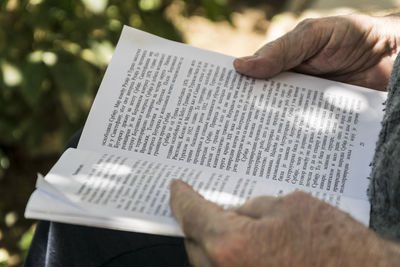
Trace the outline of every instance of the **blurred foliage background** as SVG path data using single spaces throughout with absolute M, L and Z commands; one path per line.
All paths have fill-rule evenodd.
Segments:
M 172 40 L 183 41 L 182 35 L 165 15 L 166 9 L 172 4 L 172 0 L 62 0 L 55 1 L 45 0 L 2 0 L 0 4 L 0 197 L 0 266 L 12 266 L 21 265 L 30 243 L 34 229 L 34 222 L 23 218 L 23 212 L 28 198 L 34 187 L 36 171 L 46 173 L 62 151 L 68 139 L 74 132 L 83 127 L 87 115 L 106 67 L 111 57 L 123 25 L 126 24 Z M 213 21 L 222 20 L 230 21 L 231 6 L 228 0 L 185 0 L 181 11 L 184 16 L 199 14 Z
M 145 0 L 0 0 L 0 266 L 21 266 L 33 235 L 35 222 L 23 218 L 24 209 L 30 194 L 33 190 L 37 172 L 46 173 L 58 158 L 69 138 L 73 133 L 82 128 L 106 67 L 111 57 L 122 28 L 124 24 L 176 41 L 185 41 L 183 35 L 167 11 L 174 5 L 178 4 L 179 16 L 188 17 L 195 15 L 214 22 L 221 21 L 233 27 L 232 14 L 250 6 L 260 8 L 264 20 L 268 22 L 273 16 L 289 6 L 295 12 L 301 10 L 313 0 Z M 266 28 L 257 26 L 262 32 Z

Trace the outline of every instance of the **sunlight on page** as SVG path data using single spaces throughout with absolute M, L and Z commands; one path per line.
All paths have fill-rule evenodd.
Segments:
M 111 170 L 113 175 L 126 175 L 132 172 L 132 168 L 128 166 L 124 165 L 121 165 L 117 163 L 104 163 L 100 164 L 94 164 L 93 167 L 94 168 L 98 170 Z
M 329 88 L 325 92 L 324 96 L 325 100 L 329 102 L 329 104 L 331 104 L 335 106 L 337 106 L 337 104 L 330 98 L 329 97 L 330 95 L 341 96 L 345 99 L 358 99 L 360 104 L 358 112 L 362 112 L 366 110 L 368 107 L 367 102 L 368 104 L 368 100 L 363 94 L 356 91 L 350 91 L 347 89 L 333 86 Z
M 199 190 L 199 193 L 206 199 L 214 202 L 222 206 L 226 207 L 237 206 L 243 204 L 246 200 L 245 198 L 225 192 L 221 192 L 214 190 Z
M 295 116 L 288 118 L 288 119 L 295 128 L 298 129 L 299 127 L 300 126 L 296 125 L 294 119 L 296 115 L 300 118 L 300 119 L 308 128 L 313 129 L 314 132 L 322 131 L 324 133 L 330 133 L 335 130 L 332 128 L 328 128 L 324 121 L 322 119 L 320 114 L 315 115 L 309 111 L 304 112 L 300 111 L 294 112 Z M 331 121 L 332 124 L 338 123 L 339 121 L 338 119 L 332 118 Z
M 324 102 L 322 103 L 321 108 L 317 108 L 317 112 L 313 109 L 305 108 L 307 109 L 300 109 L 294 110 L 293 115 L 286 118 L 295 128 L 299 128 L 295 121 L 297 117 L 310 129 L 311 129 L 315 132 L 321 131 L 328 134 L 337 131 L 330 125 L 335 125 L 340 123 L 339 117 L 330 118 L 330 124 L 326 124 L 325 114 L 330 112 L 329 108 L 322 108 L 328 104 L 340 110 L 345 110 L 348 112 L 361 113 L 366 111 L 369 107 L 368 100 L 365 95 L 356 91 L 350 91 L 347 89 L 332 86 L 327 88 L 323 95 Z M 381 101 L 384 101 L 383 97 Z

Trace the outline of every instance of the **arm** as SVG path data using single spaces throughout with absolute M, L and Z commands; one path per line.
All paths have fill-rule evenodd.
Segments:
M 195 266 L 278 266 L 282 267 L 289 266 L 333 266 L 397 266 L 400 261 L 400 246 L 380 238 L 370 230 L 339 210 L 302 192 L 297 192 L 281 198 L 265 197 L 259 197 L 250 200 L 236 210 L 227 211 L 201 197 L 186 184 L 176 179 L 171 185 L 171 195 L 170 204 L 173 212 L 185 235 L 185 246 L 191 263 Z
M 381 17 L 375 17 L 364 15 L 350 15 L 346 16 L 330 17 L 320 19 L 308 19 L 299 24 L 295 29 L 278 39 L 265 45 L 252 56 L 237 59 L 234 64 L 237 71 L 246 75 L 261 78 L 267 78 L 287 70 L 293 70 L 303 73 L 320 76 L 330 79 L 381 90 L 385 90 L 387 85 L 394 61 L 400 47 L 400 17 L 396 15 Z

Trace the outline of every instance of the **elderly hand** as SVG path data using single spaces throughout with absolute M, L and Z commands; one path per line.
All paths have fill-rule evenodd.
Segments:
M 308 19 L 299 24 L 295 29 L 278 39 L 265 45 L 252 56 L 236 59 L 234 65 L 237 71 L 243 74 L 259 78 L 267 78 L 275 75 L 283 71 L 293 69 L 299 72 L 324 77 L 330 79 L 381 90 L 385 90 L 387 85 L 396 55 L 399 51 L 400 39 L 399 29 L 400 25 L 400 16 L 375 17 L 364 15 L 349 15 L 316 19 Z
M 300 267 L 305 266 L 395 266 L 399 261 L 399 251 L 394 245 L 377 237 L 372 231 L 354 220 L 349 216 L 333 207 L 302 192 L 297 192 L 281 198 L 267 197 L 259 197 L 250 200 L 235 210 L 225 210 L 213 203 L 206 200 L 185 183 L 175 179 L 171 185 L 170 206 L 185 235 L 185 245 L 191 263 L 195 266 L 227 266 L 231 267 L 240 266 L 277 266 L 281 267 L 290 266 Z

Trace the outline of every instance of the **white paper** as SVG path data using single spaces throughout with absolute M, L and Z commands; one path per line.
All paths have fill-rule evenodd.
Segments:
M 369 219 L 369 206 L 366 193 L 369 181 L 368 176 L 383 113 L 382 103 L 386 97 L 386 93 L 293 73 L 284 73 L 268 80 L 258 80 L 235 73 L 232 64 L 234 58 L 163 39 L 125 26 L 112 60 L 107 70 L 91 110 L 78 146 L 78 151 L 67 152 L 75 155 L 69 160 L 62 160 L 45 179 L 70 201 L 88 211 L 97 210 L 96 205 L 86 203 L 76 193 L 89 169 L 93 167 L 94 162 L 106 154 L 118 159 L 115 166 L 108 166 L 108 171 L 121 171 L 121 160 L 140 160 L 164 166 L 173 166 L 201 173 L 198 180 L 209 187 L 195 188 L 207 198 L 227 207 L 231 205 L 241 205 L 247 198 L 259 195 L 282 195 L 297 190 L 304 190 L 348 212 L 366 225 Z M 180 231 L 171 217 L 166 218 L 144 206 L 138 214 L 128 214 L 108 205 L 106 213 L 113 217 L 134 218 L 169 225 L 175 234 Z M 163 191 L 163 198 L 155 198 L 153 205 L 164 205 L 164 210 L 168 208 L 168 177 L 163 180 L 160 174 L 158 180 L 149 177 L 155 191 Z M 109 192 L 114 186 L 109 180 L 103 186 L 110 195 L 121 195 Z M 44 198 L 44 194 L 36 195 L 36 199 Z M 57 219 L 67 215 L 58 214 Z M 135 170 L 124 170 L 129 173 Z
M 88 119 L 78 147 L 82 149 L 127 155 L 144 154 L 166 160 L 191 163 L 195 166 L 204 166 L 278 183 L 284 183 L 297 188 L 343 194 L 348 197 L 365 199 L 371 160 L 380 127 L 386 93 L 294 73 L 284 73 L 268 81 L 254 79 L 237 74 L 232 67 L 233 58 L 219 54 L 168 41 L 125 26 L 115 54 L 104 79 Z
M 147 233 L 182 236 L 182 232 L 173 217 L 168 205 L 170 180 L 174 178 L 180 179 L 185 181 L 206 198 L 226 208 L 243 204 L 249 198 L 261 195 L 279 196 L 290 193 L 291 189 L 283 186 L 274 187 L 267 183 L 259 180 L 253 180 L 243 177 L 234 177 L 227 175 L 220 171 L 211 172 L 203 167 L 195 169 L 176 165 L 164 164 L 160 161 L 129 158 L 114 155 L 97 153 L 83 150 L 69 149 L 63 155 L 46 177 L 45 181 L 38 177 L 37 189 L 31 197 L 28 206 L 25 216 L 29 218 L 33 218 L 104 227 L 114 229 L 138 231 Z M 358 220 L 364 224 L 368 223 L 369 206 L 367 201 L 323 194 L 319 195 L 314 193 L 313 195 L 351 214 Z

